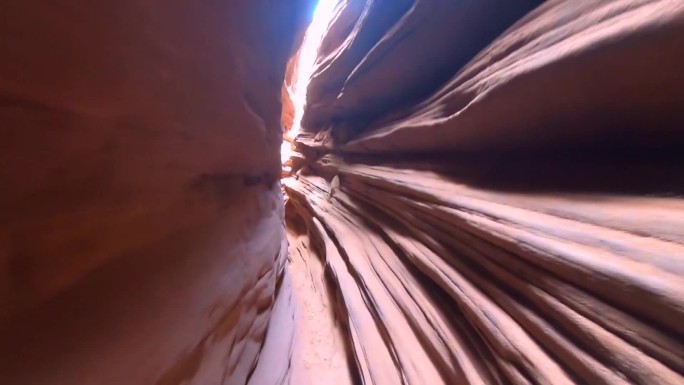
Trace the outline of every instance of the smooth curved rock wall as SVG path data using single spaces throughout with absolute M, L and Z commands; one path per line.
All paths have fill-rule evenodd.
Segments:
M 281 138 L 279 93 L 296 29 L 302 28 L 314 5 L 310 2 L 222 1 L 154 3 L 134 0 L 80 2 L 75 1 L 8 1 L 0 5 L 0 266 L 0 384 L 240 384 L 263 376 L 256 359 L 267 361 L 272 382 L 258 380 L 257 384 L 278 383 L 287 376 L 293 313 L 286 300 L 290 293 L 283 264 L 286 258 L 279 156 Z M 271 318 L 280 320 L 282 340 L 264 339 L 276 333 Z

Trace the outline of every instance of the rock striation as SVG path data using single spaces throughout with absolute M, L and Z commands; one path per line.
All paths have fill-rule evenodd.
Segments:
M 336 56 L 325 54 L 310 84 L 301 135 L 296 138 L 300 176 L 286 179 L 288 227 L 300 229 L 290 242 L 323 263 L 334 315 L 345 330 L 350 377 L 361 384 L 679 384 L 684 382 L 684 224 L 682 140 L 684 77 L 679 69 L 684 65 L 684 3 L 673 1 L 547 1 L 542 4 L 517 2 L 453 2 L 416 1 L 372 43 L 356 51 L 344 45 Z M 295 342 L 315 349 L 304 334 Z M 336 177 L 341 185 L 331 198 L 329 192 Z M 362 19 L 353 30 L 362 30 Z
M 239 0 L 191 2 L 28 0 L 0 4 L 0 271 L 0 385 L 416 384 L 606 384 L 679 385 L 684 383 L 684 121 L 684 3 L 680 0 L 338 0 L 321 42 L 310 79 L 297 79 L 299 47 L 314 1 Z M 279 159 L 283 132 L 301 126 L 301 133 L 288 135 L 295 147 L 285 165 Z M 295 87 L 307 87 L 304 109 L 290 99 Z

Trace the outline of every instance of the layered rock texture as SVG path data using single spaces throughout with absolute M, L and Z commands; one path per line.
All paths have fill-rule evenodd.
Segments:
M 426 0 L 413 2 L 369 1 L 351 32 L 339 27 L 341 17 L 330 23 L 327 40 L 339 42 L 336 48 L 323 50 L 311 80 L 295 160 L 296 175 L 285 180 L 292 265 L 297 272 L 297 258 L 320 261 L 333 313 L 344 333 L 352 384 L 684 384 L 684 220 L 682 147 L 684 115 L 684 3 L 680 1 L 472 1 L 443 2 Z M 305 335 L 295 342 L 329 355 Z
M 0 4 L 0 385 L 411 384 L 684 384 L 684 163 L 684 2 L 677 0 L 339 0 L 321 42 L 311 79 L 296 79 L 298 46 L 314 1 L 239 0 L 186 2 L 27 0 Z M 279 184 L 281 136 L 291 125 L 300 129 L 285 177 Z M 308 89 L 303 112 L 289 99 L 294 86 Z

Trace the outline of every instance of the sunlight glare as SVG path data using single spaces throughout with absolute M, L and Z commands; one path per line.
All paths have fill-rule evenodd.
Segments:
M 299 132 L 301 128 L 301 121 L 306 100 L 306 90 L 311 77 L 313 74 L 319 47 L 324 35 L 331 20 L 339 0 L 320 0 L 314 12 L 312 21 L 306 32 L 301 48 L 296 69 L 296 79 L 293 86 L 295 90 L 288 90 L 291 97 L 294 109 L 294 116 L 293 125 L 281 147 L 281 160 L 283 164 L 290 158 L 292 152 L 291 143 Z

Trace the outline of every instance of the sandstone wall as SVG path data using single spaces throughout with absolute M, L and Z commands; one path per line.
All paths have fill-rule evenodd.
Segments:
M 313 8 L 312 1 L 271 2 L 248 0 L 191 2 L 186 1 L 8 1 L 0 5 L 0 287 L 0 384 L 240 384 L 260 374 L 255 367 L 266 337 L 272 308 L 278 311 L 276 319 L 291 320 L 293 310 L 276 304 L 290 294 L 283 268 L 286 254 L 281 191 L 278 185 L 281 135 L 279 93 L 296 30 L 303 27 Z M 292 328 L 283 327 L 283 340 L 271 341 L 269 375 L 276 379 L 286 376 Z
M 285 181 L 289 226 L 305 236 L 291 237 L 299 253 L 322 261 L 335 318 L 346 332 L 350 377 L 366 384 L 681 384 L 684 380 L 684 223 L 682 146 L 684 113 L 684 2 L 664 0 L 549 0 L 533 9 L 533 2 L 435 2 L 419 0 L 368 49 L 353 56 L 321 57 L 328 65 L 316 73 L 309 87 L 320 99 L 307 100 L 303 132 L 296 140 L 301 172 Z

